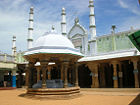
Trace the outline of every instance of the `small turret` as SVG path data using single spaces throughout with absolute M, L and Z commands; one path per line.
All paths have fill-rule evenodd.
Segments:
M 29 18 L 29 22 L 28 35 L 28 39 L 27 40 L 28 44 L 27 49 L 28 49 L 32 48 L 33 36 L 32 37 L 33 31 L 33 13 L 34 15 L 33 11 L 34 11 L 33 7 L 30 8 Z
M 16 36 L 13 36 L 12 45 L 12 56 L 15 56 L 16 54 L 15 55 L 16 51 Z
M 61 31 L 62 35 L 66 36 L 67 32 L 66 34 L 66 15 L 65 8 L 62 8 L 61 18 L 62 16 L 61 25 Z
M 93 0 L 89 0 L 89 4 L 90 12 L 89 19 L 90 17 L 90 27 L 89 25 L 90 30 L 91 40 L 95 38 L 96 36 L 96 29 L 95 20 L 94 9 Z
M 89 4 L 90 14 L 89 16 L 90 20 L 90 27 L 89 25 L 90 31 L 90 39 L 89 43 L 90 47 L 90 55 L 96 55 L 97 51 L 97 47 L 96 36 L 96 28 L 95 21 L 94 8 L 93 0 L 89 0 Z

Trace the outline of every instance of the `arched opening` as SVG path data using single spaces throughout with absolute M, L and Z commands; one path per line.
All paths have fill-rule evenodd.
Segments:
M 51 71 L 51 77 L 52 81 L 54 79 L 59 79 L 59 71 L 55 66 Z
M 105 80 L 106 88 L 113 88 L 113 66 L 111 65 L 110 67 L 109 63 L 105 68 Z
M 81 65 L 82 66 L 79 66 L 78 70 L 79 72 L 78 73 L 79 77 L 78 75 L 79 81 L 79 86 L 82 88 L 90 88 L 92 84 L 92 78 L 91 74 L 90 76 L 91 72 L 88 67 L 84 66 L 86 65 Z
M 124 61 L 123 66 L 123 71 L 122 69 L 123 73 L 123 87 L 126 88 L 134 88 L 134 75 L 133 71 L 134 67 L 133 69 L 133 63 L 131 62 L 129 63 L 128 61 Z

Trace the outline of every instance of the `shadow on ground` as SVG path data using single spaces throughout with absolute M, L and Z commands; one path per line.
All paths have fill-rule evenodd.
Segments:
M 128 104 L 131 105 L 140 105 L 140 94 L 138 95 L 137 95 L 135 99 L 130 103 Z
M 49 100 L 47 99 L 54 100 L 70 100 L 76 98 L 82 97 L 83 95 L 79 93 L 80 94 L 72 95 L 73 96 L 69 95 L 33 95 L 25 93 L 18 95 L 20 97 L 31 99 L 35 100 L 33 99 L 37 100 L 35 99 L 40 100 L 47 100 L 45 99 Z

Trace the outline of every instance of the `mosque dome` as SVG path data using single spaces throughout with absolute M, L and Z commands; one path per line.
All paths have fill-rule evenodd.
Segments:
M 32 48 L 28 49 L 28 51 L 24 54 L 26 55 L 37 54 L 41 53 L 56 54 L 70 54 L 74 55 L 83 56 L 78 50 L 74 48 L 74 46 L 70 40 L 66 37 L 60 34 L 58 34 L 54 31 L 50 31 L 52 32 L 48 32 L 43 35 L 37 39 L 34 43 Z

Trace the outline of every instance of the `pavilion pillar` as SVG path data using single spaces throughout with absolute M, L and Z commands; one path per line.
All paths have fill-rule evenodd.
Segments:
M 38 66 L 36 67 L 37 71 L 37 82 L 41 81 L 40 80 L 40 66 Z
M 12 87 L 14 87 L 15 89 L 16 85 L 16 70 L 12 70 Z
M 39 62 L 41 63 L 42 75 L 43 73 L 42 82 L 42 88 L 46 88 L 47 87 L 46 80 L 46 71 L 48 64 L 48 62 L 44 61 Z
M 71 77 L 71 69 L 69 69 L 69 81 L 71 84 L 72 79 L 71 81 L 72 78 Z
M 78 66 L 79 66 L 77 62 L 75 65 L 76 66 L 75 71 L 75 87 L 78 87 Z
M 88 64 L 88 66 L 92 73 L 92 86 L 90 87 L 94 88 L 98 88 L 99 86 L 98 72 L 98 63 L 94 64 Z
M 117 70 L 117 61 L 113 61 L 112 63 L 113 67 L 113 76 L 114 88 L 118 88 L 118 83 Z
M 64 72 L 64 67 L 62 63 L 61 68 L 61 80 L 64 80 L 64 74 L 63 76 Z
M 122 65 L 120 61 L 119 66 L 119 78 L 120 88 L 124 87 L 123 86 L 123 78 Z
M 51 71 L 52 67 L 50 66 L 48 66 L 48 74 L 47 72 L 48 76 L 48 80 L 51 80 Z
M 68 87 L 68 83 L 67 74 L 68 68 L 69 64 L 68 66 L 69 62 L 65 62 L 63 63 L 64 69 L 64 75 L 65 73 L 64 77 L 65 75 L 64 80 L 64 88 L 67 88 Z
M 95 75 L 94 73 L 95 81 L 95 88 L 99 88 L 99 84 L 98 73 L 98 64 L 95 64 Z
M 28 88 L 29 82 L 29 69 L 28 65 L 26 65 L 25 70 L 26 75 L 25 80 L 25 87 Z
M 135 88 L 139 88 L 139 84 L 138 73 L 138 67 L 137 69 L 138 63 L 138 59 L 137 58 L 133 58 L 132 60 L 134 68 L 133 72 L 134 74 L 135 84 Z
M 88 68 L 90 69 L 92 76 L 92 83 L 91 88 L 94 88 L 95 87 L 95 83 L 94 70 L 94 65 L 92 64 L 88 64 Z
M 32 70 L 34 66 L 34 63 L 33 62 L 29 62 L 28 66 L 29 64 L 28 71 L 28 88 L 31 88 L 32 86 L 32 79 L 33 73 L 32 75 Z
M 105 69 L 106 65 L 104 64 L 100 64 L 100 80 L 101 80 L 100 84 L 101 82 L 100 87 L 105 87 L 106 85 L 106 84 L 105 80 L 106 82 L 105 77 Z

